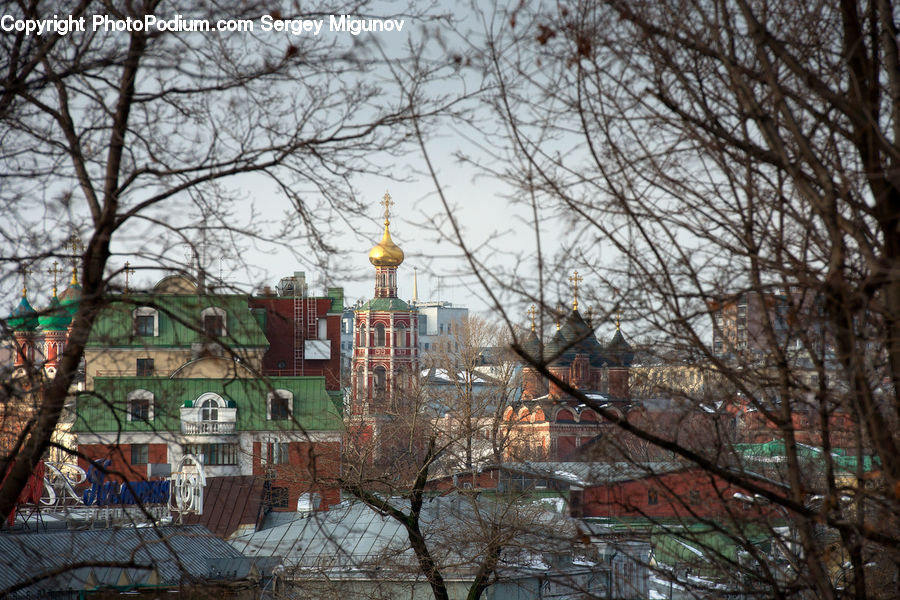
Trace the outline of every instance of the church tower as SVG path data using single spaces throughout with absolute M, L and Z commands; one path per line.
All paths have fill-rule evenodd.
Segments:
M 384 233 L 380 242 L 370 250 L 369 259 L 375 270 L 375 296 L 355 311 L 354 346 L 351 382 L 351 402 L 348 417 L 356 423 L 353 428 L 365 438 L 379 438 L 379 432 L 391 421 L 409 414 L 408 405 L 415 392 L 413 388 L 419 371 L 418 334 L 418 312 L 397 296 L 397 269 L 404 259 L 404 253 L 393 241 L 390 234 L 390 208 L 393 204 L 390 194 L 386 193 L 381 203 L 384 207 Z

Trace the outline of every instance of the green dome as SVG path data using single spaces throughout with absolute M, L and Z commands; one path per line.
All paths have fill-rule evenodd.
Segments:
M 20 331 L 30 331 L 34 330 L 38 327 L 39 323 L 36 311 L 35 311 L 24 294 L 19 304 L 9 317 L 8 324 L 13 330 Z
M 67 329 L 72 318 L 68 311 L 62 305 L 58 297 L 55 294 L 52 298 L 45 314 L 41 315 L 38 319 L 42 329 L 50 331 L 62 331 Z
M 69 314 L 70 318 L 74 317 L 75 313 L 77 312 L 82 293 L 82 288 L 78 283 L 70 286 L 61 294 L 61 305 Z

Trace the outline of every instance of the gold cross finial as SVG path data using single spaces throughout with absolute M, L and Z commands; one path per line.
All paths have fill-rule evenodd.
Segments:
M 128 294 L 129 290 L 129 279 L 130 275 L 134 274 L 135 270 L 132 268 L 130 268 L 130 262 L 126 261 L 124 265 L 125 282 L 125 286 L 124 293 Z
M 77 234 L 73 232 L 68 241 L 71 246 L 72 252 L 72 277 L 70 282 L 70 286 L 78 285 L 77 270 L 78 253 L 79 245 L 83 250 L 83 246 Z
M 59 265 L 58 261 L 54 261 L 53 266 L 47 269 L 48 274 L 52 275 L 53 279 L 53 296 L 55 297 L 57 294 L 58 276 L 61 271 L 58 265 Z
M 528 311 L 527 311 L 530 317 L 531 323 L 531 331 L 535 333 L 535 318 L 536 310 L 535 305 L 532 304 Z
M 567 279 L 573 284 L 573 310 L 578 311 L 578 284 L 584 279 L 578 276 L 578 270 L 574 270 L 573 275 Z
M 22 274 L 23 280 L 23 284 L 22 293 L 23 299 L 27 294 L 27 276 L 33 271 L 23 264 L 20 265 L 18 270 Z
M 385 207 L 384 210 L 385 225 L 389 225 L 390 208 L 394 203 L 391 198 L 391 196 L 387 190 L 382 200 L 380 203 Z

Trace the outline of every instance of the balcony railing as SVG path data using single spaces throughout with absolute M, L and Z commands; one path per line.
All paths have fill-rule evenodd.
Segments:
M 181 421 L 182 434 L 189 434 L 210 435 L 221 434 L 233 434 L 235 431 L 235 422 L 215 421 L 203 421 L 197 422 Z
M 181 407 L 181 430 L 183 434 L 198 435 L 226 435 L 235 433 L 236 415 L 236 408 L 217 408 L 217 420 L 203 420 L 201 417 L 201 409 L 193 407 Z

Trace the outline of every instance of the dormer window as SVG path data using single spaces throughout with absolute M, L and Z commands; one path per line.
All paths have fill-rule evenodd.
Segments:
M 211 337 L 222 337 L 226 335 L 226 312 L 222 309 L 218 307 L 208 307 L 201 312 L 201 316 L 204 335 Z
M 181 408 L 182 433 L 193 435 L 234 434 L 235 430 L 237 409 L 233 401 L 227 401 L 217 393 L 211 392 L 205 392 L 193 401 L 188 400 Z
M 218 410 L 219 406 L 217 401 L 213 399 L 207 399 L 200 405 L 201 413 L 201 421 L 218 421 Z
M 131 392 L 127 395 L 127 421 L 152 421 L 154 417 L 154 395 L 148 390 L 139 389 Z
M 157 337 L 159 334 L 158 317 L 158 310 L 148 307 L 138 307 L 133 312 L 133 332 L 135 336 L 148 337 Z
M 268 420 L 283 420 L 290 419 L 292 415 L 293 403 L 293 395 L 290 391 L 282 389 L 277 389 L 267 394 L 267 416 Z

